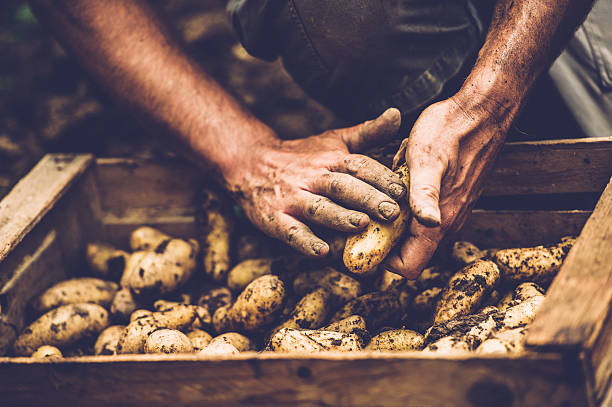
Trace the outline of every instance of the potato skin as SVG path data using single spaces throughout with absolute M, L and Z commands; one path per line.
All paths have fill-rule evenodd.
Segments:
M 357 332 L 367 331 L 366 321 L 359 315 L 351 315 L 351 316 L 329 324 L 320 330 L 329 331 L 353 334 Z
M 170 236 L 154 228 L 146 226 L 142 226 L 133 231 L 130 236 L 130 247 L 132 251 L 147 251 L 155 249 L 158 245 L 167 240 L 171 239 Z
M 125 328 L 125 325 L 114 325 L 108 327 L 101 332 L 96 341 L 94 347 L 94 355 L 111 355 L 116 354 L 116 349 L 118 341 Z
M 434 319 L 435 323 L 450 320 L 460 315 L 465 315 L 473 313 L 480 305 L 485 295 L 492 290 L 497 283 L 500 277 L 500 272 L 496 264 L 490 261 L 484 260 L 478 260 L 466 266 L 452 277 L 437 304 Z
M 249 259 L 243 261 L 232 268 L 227 276 L 227 287 L 234 292 L 242 291 L 246 286 L 256 279 L 264 275 L 272 274 L 272 265 L 275 259 L 269 258 L 259 258 L 257 259 Z
M 196 354 L 199 356 L 220 355 L 226 355 L 226 356 L 239 354 L 239 351 L 228 341 L 219 341 L 210 344 Z
M 361 283 L 352 277 L 338 271 L 331 267 L 325 267 L 325 268 L 317 270 L 300 273 L 293 281 L 293 290 L 299 296 L 303 296 L 319 288 L 325 288 L 331 295 L 333 301 L 336 306 L 342 305 L 358 297 L 362 292 Z
M 38 313 L 43 313 L 62 305 L 81 303 L 91 303 L 100 305 L 104 307 L 108 307 L 118 289 L 117 283 L 96 278 L 76 278 L 62 281 L 48 288 L 32 302 L 33 309 Z
M 375 330 L 385 325 L 392 325 L 400 319 L 401 315 L 401 306 L 398 294 L 393 291 L 386 291 L 384 292 L 372 292 L 356 298 L 346 304 L 332 316 L 330 322 L 335 322 L 353 315 L 359 315 L 365 320 L 369 329 Z
M 212 339 L 210 343 L 211 345 L 215 345 L 218 342 L 225 342 L 229 343 L 233 346 L 240 352 L 248 351 L 255 349 L 255 344 L 247 337 L 239 333 L 235 332 L 228 332 L 217 336 Z
M 313 330 L 299 330 L 288 328 L 283 328 L 274 335 L 270 340 L 268 344 L 268 349 L 279 352 L 312 353 L 326 351 L 357 351 L 362 349 L 361 340 L 357 335 L 329 331 Z
M 34 359 L 59 358 L 63 357 L 61 350 L 54 346 L 44 345 L 38 348 L 31 356 Z
M 494 260 L 502 271 L 504 280 L 515 283 L 528 281 L 543 284 L 547 284 L 552 280 L 559 270 L 565 258 L 575 243 L 575 239 L 567 237 L 557 244 L 549 247 L 539 246 L 528 248 L 519 248 L 498 250 L 493 257 Z
M 155 331 L 162 328 L 181 330 L 191 325 L 196 316 L 196 306 L 181 304 L 169 310 L 160 312 L 156 312 L 130 322 L 123 332 L 118 342 L 117 349 L 117 354 L 136 353 L 143 353 L 145 343 L 149 335 Z
M 202 200 L 198 216 L 201 232 L 201 236 L 200 243 L 203 249 L 203 260 L 205 273 L 210 276 L 216 281 L 220 281 L 224 280 L 230 269 L 231 260 L 230 255 L 230 249 L 231 233 L 233 229 L 233 220 L 228 206 L 231 210 L 231 203 L 223 201 L 222 197 L 214 191 L 206 189 L 201 194 Z
M 112 315 L 114 320 L 121 322 L 125 322 L 129 321 L 131 315 L 139 306 L 139 305 L 134 298 L 131 292 L 128 288 L 122 288 L 116 292 L 111 303 L 110 308 L 111 315 Z
M 366 348 L 366 350 L 381 351 L 387 351 L 391 352 L 398 351 L 413 351 L 421 350 L 424 345 L 424 340 L 423 335 L 415 331 L 404 329 L 391 329 L 393 330 L 384 331 L 373 337 L 371 341 Z
M 484 341 L 476 350 L 476 353 L 487 354 L 519 352 L 523 350 L 523 346 L 527 330 L 523 327 L 496 333 L 490 338 Z
M 285 295 L 285 290 L 283 282 L 276 276 L 272 275 L 264 275 L 250 283 L 237 298 L 234 304 L 217 309 L 213 317 L 213 322 L 216 332 L 221 333 L 230 331 L 247 332 L 251 332 L 256 330 L 273 322 L 276 315 L 281 309 Z
M 475 261 L 486 257 L 487 253 L 486 251 L 481 250 L 476 246 L 470 242 L 466 241 L 456 241 L 453 245 L 451 253 L 451 258 L 455 263 L 461 267 L 463 267 Z
M 13 345 L 15 354 L 23 356 L 30 356 L 39 347 L 43 345 L 51 345 L 60 348 L 70 345 L 83 338 L 96 336 L 109 325 L 108 313 L 101 305 L 85 303 L 80 303 L 60 306 L 44 314 L 23 330 Z
M 354 273 L 367 273 L 373 271 L 386 257 L 399 240 L 407 227 L 411 218 L 409 209 L 407 204 L 402 202 L 400 205 L 400 215 L 392 222 L 384 222 L 371 218 L 367 227 L 362 231 L 347 238 L 343 254 L 343 261 L 348 270 Z M 407 166 L 403 164 L 396 171 L 402 178 L 407 187 L 409 178 Z
M 91 243 L 86 246 L 86 260 L 90 270 L 96 275 L 114 281 L 118 281 L 123 273 L 130 254 L 122 250 L 118 250 L 113 246 L 103 243 Z
M 199 352 L 200 351 L 209 345 L 213 338 L 210 334 L 203 330 L 199 329 L 193 329 L 185 334 L 189 338 L 191 342 L 195 352 Z
M 193 353 L 194 349 L 190 339 L 180 331 L 172 329 L 160 329 L 150 334 L 147 339 L 144 346 L 144 353 L 162 353 L 166 354 L 189 353 Z

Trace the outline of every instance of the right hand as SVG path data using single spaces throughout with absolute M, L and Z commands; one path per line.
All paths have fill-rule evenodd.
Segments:
M 397 134 L 401 121 L 401 113 L 396 109 L 389 109 L 376 119 L 348 128 L 331 130 L 302 139 L 283 141 L 273 138 L 274 142 L 252 145 L 245 149 L 242 161 L 233 166 L 223 174 L 227 186 L 252 222 L 265 233 L 283 241 L 303 254 L 314 256 L 325 256 L 329 251 L 329 245 L 313 233 L 308 224 L 322 225 L 340 231 L 355 233 L 366 227 L 369 221 L 369 216 L 388 221 L 394 220 L 399 214 L 398 200 L 402 199 L 406 192 L 402 179 L 388 168 L 369 157 L 353 153 L 384 143 Z

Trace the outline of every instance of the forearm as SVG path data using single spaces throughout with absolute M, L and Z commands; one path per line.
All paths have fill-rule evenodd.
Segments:
M 490 101 L 496 115 L 502 122 L 502 127 L 508 126 L 516 114 L 529 89 L 540 73 L 544 71 L 565 46 L 578 26 L 583 20 L 593 3 L 593 0 L 499 0 L 497 4 L 485 42 L 479 53 L 478 59 L 458 95 L 465 96 L 462 100 L 477 103 Z
M 152 10 L 143 1 L 53 0 L 31 0 L 32 7 L 38 18 L 51 29 L 61 42 L 95 78 L 103 87 L 130 107 L 178 137 L 188 148 L 213 169 L 222 173 L 228 173 L 248 143 L 273 142 L 275 137 L 273 132 L 243 109 L 234 99 L 209 77 L 184 53 Z

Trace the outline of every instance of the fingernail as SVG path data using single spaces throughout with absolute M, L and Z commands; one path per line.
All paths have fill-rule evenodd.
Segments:
M 402 197 L 405 193 L 405 187 L 402 185 L 396 183 L 392 183 L 389 188 L 391 194 L 394 199 L 398 199 Z
M 385 219 L 389 219 L 395 212 L 398 208 L 399 207 L 395 204 L 390 202 L 382 202 L 379 206 L 378 208 L 379 212 Z
M 349 221 L 352 225 L 357 227 L 361 226 L 363 221 L 364 221 L 364 216 L 355 214 L 349 217 Z
M 439 226 L 441 222 L 440 217 L 440 213 L 435 208 L 431 207 L 424 207 L 418 213 L 417 217 L 422 224 L 429 227 L 434 227 Z
M 315 254 L 317 255 L 321 255 L 323 251 L 326 246 L 326 244 L 318 242 L 312 245 L 312 249 Z

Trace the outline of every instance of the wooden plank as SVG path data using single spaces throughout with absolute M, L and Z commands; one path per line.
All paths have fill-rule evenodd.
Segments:
M 77 155 L 67 154 L 48 154 L 22 179 L 0 203 L 0 261 L 6 258 L 8 254 L 56 203 L 68 189 L 93 162 L 92 156 L 88 154 Z
M 591 346 L 597 338 L 612 304 L 612 180 L 607 187 L 576 243 L 568 255 L 559 273 L 549 289 L 547 297 L 529 331 L 527 338 L 527 345 L 545 347 L 561 347 L 566 348 Z
M 83 406 L 135 405 L 158 406 L 217 406 L 240 405 L 275 406 L 370 406 L 432 407 L 465 406 L 473 407 L 586 406 L 579 366 L 555 355 L 524 355 L 520 358 L 501 357 L 466 357 L 450 358 L 428 357 L 418 353 L 378 354 L 365 353 L 321 355 L 242 354 L 229 359 L 212 358 L 207 360 L 191 356 L 176 357 L 144 355 L 105 357 L 90 357 L 53 362 L 33 362 L 28 359 L 0 359 L 0 399 L 12 406 L 78 405 Z
M 584 350 L 584 355 L 586 378 L 586 387 L 588 396 L 591 401 L 592 406 L 612 406 L 612 313 L 609 313 L 607 318 L 594 344 L 590 347 Z

